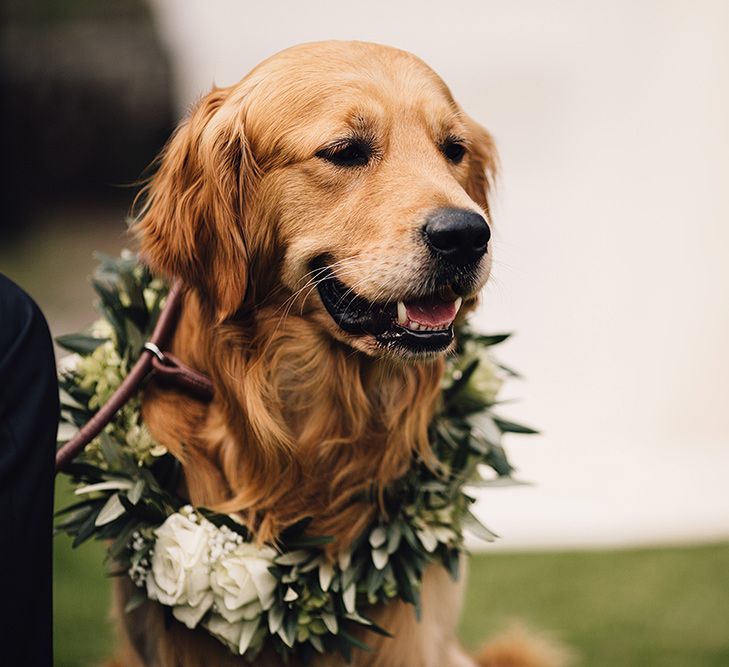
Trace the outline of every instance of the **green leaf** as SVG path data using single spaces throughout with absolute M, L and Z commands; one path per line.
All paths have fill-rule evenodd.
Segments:
M 379 526 L 370 532 L 369 538 L 369 542 L 372 547 L 376 549 L 382 546 L 386 542 L 387 538 L 387 531 L 384 526 Z
M 367 583 L 367 592 L 368 596 L 372 596 L 378 591 L 382 584 L 384 580 L 385 574 L 384 569 L 379 569 L 375 568 L 374 570 L 370 570 Z
M 472 339 L 486 346 L 493 346 L 505 341 L 513 335 L 512 333 L 504 333 L 500 334 L 490 334 L 492 335 L 474 334 L 472 335 Z
M 133 533 L 140 527 L 140 523 L 136 520 L 130 517 L 130 521 L 126 525 L 119 533 L 110 546 L 107 553 L 107 558 L 111 560 L 118 560 L 124 552 L 128 549 Z
M 464 518 L 464 527 L 477 537 L 488 542 L 493 542 L 499 537 L 480 522 L 481 521 L 471 512 L 469 510 Z
M 492 446 L 487 440 L 478 433 L 474 431 L 468 440 L 468 446 L 472 449 L 477 453 L 482 455 L 486 455 L 491 452 Z
M 348 589 L 352 583 L 358 581 L 361 576 L 366 565 L 366 561 L 361 558 L 354 562 L 342 573 L 341 581 L 342 580 L 342 589 Z
M 76 534 L 81 526 L 85 524 L 90 515 L 101 508 L 103 503 L 98 499 L 93 499 L 89 505 L 85 507 L 79 507 L 71 511 L 64 521 L 57 523 L 55 528 L 56 532 L 64 532 L 70 535 Z
M 69 351 L 85 356 L 89 355 L 95 351 L 101 344 L 105 343 L 107 339 L 93 337 L 89 335 L 79 334 L 68 334 L 55 337 L 56 343 L 61 347 Z
M 516 486 L 531 486 L 530 482 L 515 479 L 509 475 L 504 475 L 491 479 L 472 479 L 467 481 L 466 486 L 476 488 L 502 488 Z
M 97 279 L 92 279 L 91 283 L 93 288 L 99 296 L 101 301 L 102 306 L 110 309 L 116 314 L 121 314 L 123 310 L 123 306 L 120 298 L 120 294 L 116 286 L 109 286 Z
M 331 536 L 306 536 L 306 535 L 287 541 L 286 544 L 287 548 L 297 549 L 313 547 L 325 545 L 333 542 L 334 538 Z
M 140 606 L 147 600 L 147 596 L 139 589 L 135 589 L 131 594 L 124 608 L 124 613 L 130 613 L 136 609 Z M 123 573 L 126 574 L 126 569 Z
M 268 620 L 269 630 L 271 634 L 276 634 L 282 626 L 284 618 L 284 607 L 280 604 L 274 604 L 268 612 Z
M 407 571 L 404 566 L 404 561 L 400 561 L 397 567 L 393 568 L 400 595 L 405 601 L 414 605 L 418 597 L 417 589 L 413 585 Z
M 328 613 L 322 613 L 321 618 L 330 633 L 334 635 L 338 634 L 338 623 L 337 619 L 335 615 L 327 612 Z
M 457 549 L 450 549 L 446 551 L 444 560 L 445 566 L 454 582 L 458 581 L 459 577 L 460 553 Z
M 444 399 L 447 403 L 453 400 L 454 397 L 467 386 L 470 379 L 477 367 L 479 362 L 478 358 L 470 361 L 464 369 L 460 370 L 460 377 L 454 381 L 450 388 L 444 391 Z
M 109 323 L 113 329 L 117 340 L 117 348 L 122 356 L 125 352 L 127 347 L 125 329 L 123 316 L 119 314 L 109 307 L 102 304 L 99 306 L 99 310 L 103 317 L 108 320 Z
M 95 523 L 96 519 L 102 508 L 100 504 L 99 506 L 91 511 L 88 516 L 75 535 L 75 537 L 72 543 L 72 548 L 75 548 L 85 541 L 90 538 L 97 529 Z
M 340 630 L 339 636 L 343 638 L 353 646 L 361 650 L 372 653 L 374 649 L 361 641 L 354 636 L 344 630 Z
M 101 450 L 103 456 L 111 469 L 118 469 L 121 465 L 123 457 L 122 449 L 118 441 L 113 438 L 103 430 L 99 435 Z
M 504 449 L 500 446 L 492 446 L 491 449 L 487 456 L 483 460 L 483 462 L 493 468 L 499 476 L 509 476 L 514 470 L 507 458 Z
M 140 330 L 132 321 L 127 319 L 125 322 L 125 331 L 127 342 L 132 354 L 136 358 L 141 353 L 145 340 L 145 338 Z
M 376 569 L 382 571 L 386 566 L 388 562 L 388 552 L 384 546 L 379 548 L 372 550 L 372 561 Z
M 278 631 L 277 634 L 281 639 L 287 647 L 292 648 L 294 643 L 294 639 L 295 639 L 294 635 L 290 634 L 285 626 L 281 626 Z
M 400 544 L 402 535 L 401 522 L 397 521 L 391 524 L 389 528 L 387 545 L 386 547 L 387 553 L 391 555 L 396 552 Z
M 242 656 L 250 646 L 260 622 L 260 618 L 256 618 L 255 620 L 247 621 L 243 621 L 243 627 L 238 647 L 238 651 Z
M 97 517 L 95 523 L 98 528 L 114 521 L 124 514 L 126 510 L 119 498 L 119 494 L 115 493 L 114 495 L 110 496 Z
M 274 562 L 278 565 L 282 565 L 287 566 L 300 564 L 306 562 L 311 556 L 310 552 L 303 550 L 286 552 L 274 558 Z
M 329 587 L 334 576 L 334 569 L 332 565 L 327 562 L 323 562 L 319 567 L 318 573 L 319 581 L 320 586 L 323 592 L 328 591 Z
M 343 592 L 342 597 L 343 602 L 346 610 L 350 613 L 355 612 L 356 608 L 355 606 L 356 602 L 356 583 L 352 582 Z
M 444 420 L 438 420 L 435 425 L 436 432 L 443 440 L 447 444 L 453 449 L 456 450 L 460 449 L 461 440 L 453 431 L 455 430 Z
M 538 434 L 539 432 L 531 428 L 511 421 L 496 417 L 493 417 L 494 421 L 501 430 L 503 432 L 508 432 L 524 434 Z
M 345 660 L 346 664 L 350 664 L 352 661 L 352 646 L 346 638 L 342 637 L 337 637 L 337 647 L 340 652 Z
M 401 524 L 403 535 L 410 546 L 413 550 L 417 552 L 421 550 L 422 546 L 411 527 L 406 521 Z
M 379 634 L 386 637 L 392 638 L 393 636 L 392 634 L 382 627 L 375 623 L 369 618 L 364 616 L 360 616 L 363 620 L 367 621 L 367 627 L 369 631 Z
M 129 272 L 122 272 L 119 276 L 119 281 L 124 290 L 129 297 L 131 306 L 132 309 L 146 313 L 146 305 L 143 293 L 143 286 L 136 280 L 131 271 Z
M 138 478 L 135 482 L 133 487 L 131 488 L 127 494 L 127 498 L 132 505 L 137 505 L 145 489 L 146 485 L 144 479 Z
M 87 507 L 99 503 L 99 499 L 93 498 L 88 498 L 77 502 L 58 510 L 54 513 L 54 517 L 59 517 L 70 513 L 80 508 Z
M 312 517 L 305 517 L 294 524 L 293 524 L 281 532 L 281 543 L 288 544 L 292 541 L 301 538 L 312 521 Z
M 316 650 L 318 652 L 322 654 L 326 651 L 325 650 L 321 640 L 316 634 L 310 635 L 308 640 Z
M 517 379 L 521 379 L 522 375 L 518 372 L 512 368 L 497 361 L 496 365 L 509 376 Z

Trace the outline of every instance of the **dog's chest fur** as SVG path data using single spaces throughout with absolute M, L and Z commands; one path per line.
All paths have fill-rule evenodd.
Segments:
M 273 540 L 282 529 L 306 516 L 313 517 L 311 530 L 333 537 L 332 551 L 344 547 L 364 529 L 378 507 L 372 500 L 389 484 L 406 472 L 414 453 L 429 456 L 428 429 L 439 395 L 443 361 L 405 365 L 373 360 L 327 338 L 313 322 L 290 314 L 282 319 L 279 306 L 260 310 L 248 321 L 216 326 L 190 293 L 172 349 L 177 355 L 214 378 L 216 397 L 209 406 L 161 387 L 151 387 L 145 396 L 144 416 L 155 438 L 182 461 L 189 498 L 195 504 L 214 505 L 231 512 L 239 512 L 263 542 Z
M 362 501 L 361 495 L 376 499 L 378 490 L 405 472 L 414 452 L 427 453 L 427 429 L 438 398 L 442 363 L 392 367 L 362 357 L 322 337 L 313 324 L 291 315 L 282 322 L 274 313 L 260 312 L 248 331 L 239 326 L 199 326 L 205 315 L 194 296 L 189 294 L 174 343 L 174 352 L 213 377 L 216 389 L 215 401 L 207 406 L 167 388 L 151 387 L 145 396 L 144 415 L 154 436 L 182 460 L 187 491 L 192 502 L 240 512 L 262 541 L 272 540 L 283 527 L 305 516 L 312 516 L 311 532 L 333 536 L 332 552 L 347 546 L 367 525 L 377 510 L 376 501 Z M 397 601 L 375 611 L 376 621 L 395 634 L 375 655 L 358 652 L 357 665 L 444 665 L 443 647 L 451 645 L 461 590 L 440 567 L 432 567 L 426 574 L 422 593 L 424 617 L 418 624 L 412 607 Z M 154 653 L 147 664 L 192 666 L 202 664 L 236 665 L 244 663 L 202 632 L 191 632 L 175 623 L 165 631 L 152 630 L 162 622 L 162 611 L 149 604 L 125 620 L 130 638 L 140 629 L 145 651 Z M 341 657 L 323 657 L 318 665 L 340 665 Z M 274 654 L 256 664 L 279 665 Z M 382 639 L 370 633 L 363 639 L 378 646 Z M 149 646 L 149 633 L 158 638 L 156 647 Z M 120 599 L 126 597 L 123 585 L 118 591 Z

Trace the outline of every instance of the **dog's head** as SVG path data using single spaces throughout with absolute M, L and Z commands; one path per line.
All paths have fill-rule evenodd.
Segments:
M 280 306 L 283 314 L 293 304 L 337 339 L 367 354 L 424 355 L 442 353 L 452 346 L 454 320 L 461 306 L 471 306 L 488 276 L 491 264 L 490 223 L 487 196 L 497 160 L 490 135 L 463 113 L 440 78 L 418 58 L 393 48 L 357 42 L 329 42 L 296 46 L 263 62 L 237 85 L 213 91 L 201 100 L 164 149 L 158 171 L 149 186 L 138 224 L 143 254 L 154 269 L 178 277 L 198 291 L 219 321 L 269 303 Z

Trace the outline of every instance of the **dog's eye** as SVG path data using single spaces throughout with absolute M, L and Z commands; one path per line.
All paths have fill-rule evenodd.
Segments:
M 466 152 L 466 147 L 460 140 L 448 139 L 442 144 L 442 151 L 448 160 L 455 164 L 459 164 L 462 160 Z
M 351 140 L 323 149 L 315 154 L 318 158 L 324 159 L 338 166 L 345 167 L 357 167 L 364 166 L 369 162 L 372 152 L 371 147 L 363 141 Z

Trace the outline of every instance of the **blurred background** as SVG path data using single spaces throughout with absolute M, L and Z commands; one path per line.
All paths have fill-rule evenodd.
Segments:
M 576 0 L 447 3 L 371 0 L 363 6 L 331 1 L 243 3 L 232 0 L 5 0 L 0 35 L 0 144 L 6 166 L 0 232 L 0 269 L 30 292 L 46 312 L 54 335 L 76 330 L 94 318 L 88 281 L 95 249 L 112 254 L 130 244 L 124 223 L 139 180 L 188 106 L 213 85 L 233 84 L 262 59 L 291 44 L 322 39 L 365 39 L 416 52 L 443 77 L 462 106 L 493 133 L 501 154 L 502 172 L 496 203 L 495 274 L 476 319 L 482 330 L 517 332 L 498 352 L 500 360 L 524 373 L 528 381 L 507 383 L 504 414 L 542 429 L 542 436 L 507 440 L 509 454 L 527 485 L 481 492 L 477 513 L 502 538 L 474 558 L 462 636 L 471 647 L 515 617 L 547 630 L 574 646 L 584 665 L 729 665 L 729 280 L 729 56 L 729 3 L 719 0 L 580 2 Z M 56 664 L 92 665 L 110 651 L 111 638 L 100 544 L 73 553 L 60 537 L 56 544 Z

